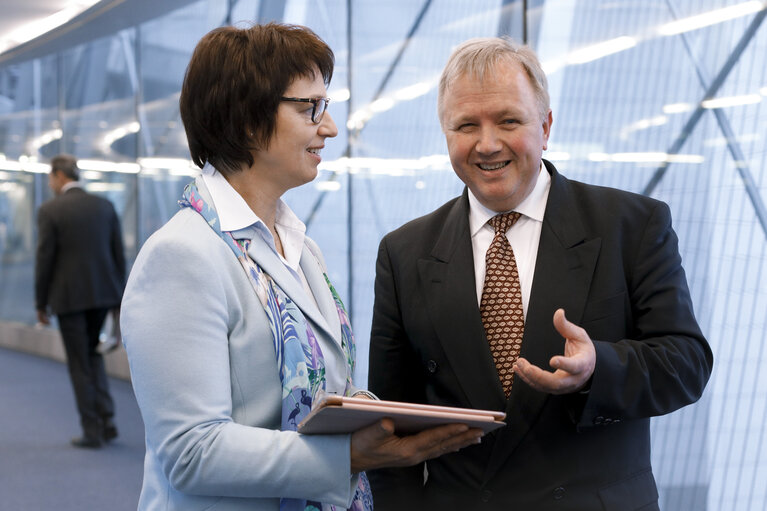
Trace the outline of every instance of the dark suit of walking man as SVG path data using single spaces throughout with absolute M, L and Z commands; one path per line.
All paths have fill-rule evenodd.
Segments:
M 455 49 L 440 81 L 439 114 L 454 171 L 468 185 L 462 196 L 389 234 L 382 240 L 378 255 L 370 357 L 370 389 L 383 399 L 506 411 L 508 426 L 483 438 L 483 443 L 427 462 L 426 479 L 423 465 L 370 474 L 377 510 L 658 510 L 658 496 L 650 462 L 650 417 L 668 413 L 699 399 L 711 372 L 713 355 L 696 322 L 668 206 L 658 201 L 630 193 L 569 181 L 540 156 L 547 146 L 552 120 L 544 74 L 533 51 L 501 39 L 471 40 Z M 524 310 L 524 326 L 519 359 L 513 365 L 514 376 L 507 399 L 488 341 L 481 314 L 486 257 L 494 229 L 485 223 L 495 215 L 514 210 L 522 215 L 506 234 L 516 258 Z
M 109 310 L 119 306 L 125 282 L 125 263 L 119 219 L 110 201 L 87 193 L 79 186 L 76 160 L 67 154 L 52 158 L 48 184 L 57 196 L 40 206 L 38 214 L 38 240 L 35 275 L 36 303 L 39 322 L 48 325 L 48 308 L 57 316 L 66 354 L 68 367 L 84 434 L 72 440 L 74 446 L 96 448 L 118 435 L 112 419 L 115 409 L 110 395 L 102 356 L 97 350 L 100 331 Z

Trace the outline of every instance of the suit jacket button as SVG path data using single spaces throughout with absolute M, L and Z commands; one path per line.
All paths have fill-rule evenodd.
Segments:
M 553 492 L 553 499 L 555 500 L 559 500 L 563 498 L 564 497 L 565 489 L 562 487 L 557 487 Z
M 436 372 L 438 367 L 438 364 L 433 360 L 428 360 L 427 365 L 427 370 L 432 374 Z
M 492 492 L 488 490 L 483 490 L 481 497 L 482 502 L 486 503 L 490 501 L 492 497 Z
M 605 418 L 602 416 L 598 416 L 593 419 L 593 423 L 596 425 L 601 425 L 605 422 Z

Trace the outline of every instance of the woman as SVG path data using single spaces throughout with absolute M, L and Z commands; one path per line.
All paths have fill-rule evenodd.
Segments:
M 479 433 L 460 425 L 444 426 L 402 439 L 392 434 L 392 424 L 387 420 L 349 435 L 299 435 L 295 430 L 319 391 L 350 395 L 358 392 L 352 384 L 354 344 L 345 310 L 328 279 L 324 261 L 316 244 L 305 236 L 305 227 L 280 198 L 286 190 L 314 180 L 325 140 L 338 134 L 327 108 L 326 88 L 333 71 L 333 52 L 309 29 L 272 23 L 247 29 L 219 28 L 204 36 L 193 53 L 182 87 L 180 109 L 193 159 L 203 173 L 184 190 L 180 211 L 145 243 L 134 265 L 122 303 L 123 340 L 129 357 L 133 385 L 146 428 L 146 457 L 140 510 L 373 508 L 363 469 L 412 464 L 478 441 Z

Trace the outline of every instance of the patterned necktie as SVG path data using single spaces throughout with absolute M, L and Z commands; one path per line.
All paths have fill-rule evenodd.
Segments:
M 513 251 L 505 234 L 522 214 L 515 212 L 496 215 L 488 221 L 495 229 L 495 235 L 486 255 L 486 271 L 480 307 L 481 316 L 490 348 L 505 395 L 509 397 L 513 381 L 512 366 L 519 356 L 524 329 L 524 316 L 519 276 Z

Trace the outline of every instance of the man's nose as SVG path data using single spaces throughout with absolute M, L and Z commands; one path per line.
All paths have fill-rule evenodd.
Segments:
M 478 139 L 476 142 L 475 149 L 478 153 L 486 155 L 498 152 L 502 149 L 502 145 L 496 129 L 492 127 L 481 128 L 478 135 Z

